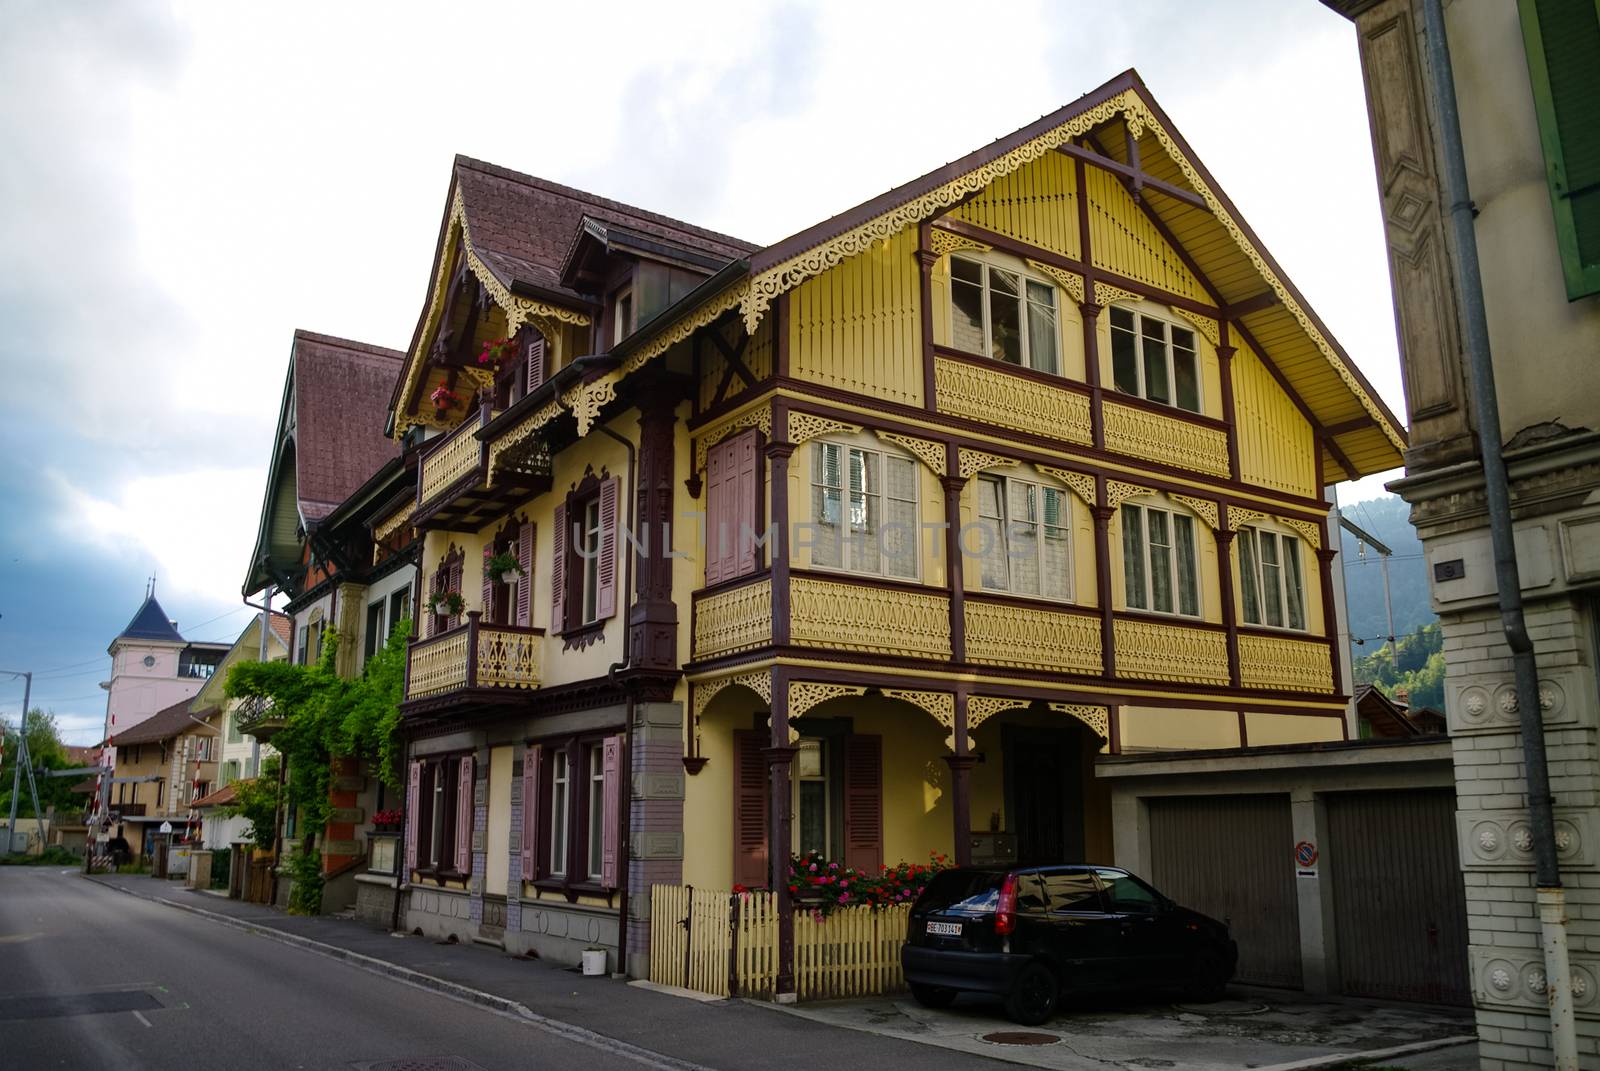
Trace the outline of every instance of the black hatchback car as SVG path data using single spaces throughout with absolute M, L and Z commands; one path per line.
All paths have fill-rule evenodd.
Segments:
M 929 1007 L 947 1007 L 961 991 L 1000 995 L 1010 1019 L 1035 1026 L 1052 1018 L 1062 991 L 1089 992 L 1177 987 L 1205 1000 L 1219 998 L 1236 967 L 1237 950 L 1226 925 L 1177 905 L 1138 878 L 1119 868 L 1078 865 L 1012 869 L 958 868 L 937 873 L 912 908 L 901 962 L 914 999 Z

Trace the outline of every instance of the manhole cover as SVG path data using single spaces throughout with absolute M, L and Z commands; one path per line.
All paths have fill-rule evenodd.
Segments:
M 1059 1036 L 1039 1032 L 1019 1031 L 1003 1031 L 983 1035 L 982 1040 L 997 1044 L 1019 1046 L 1035 1046 L 1051 1044 L 1060 1041 Z
M 354 1071 L 486 1071 L 481 1066 L 464 1058 L 452 1056 L 423 1056 L 373 1061 L 359 1062 L 351 1065 Z

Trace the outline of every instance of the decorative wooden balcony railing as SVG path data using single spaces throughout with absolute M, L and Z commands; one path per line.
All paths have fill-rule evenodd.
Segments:
M 1076 674 L 1100 674 L 1102 665 L 1099 612 L 1041 603 L 1036 606 L 1021 605 L 1016 601 L 985 601 L 978 593 L 968 592 L 964 604 L 965 637 L 968 660 L 984 664 Z
M 1114 622 L 1117 677 L 1173 681 L 1225 686 L 1229 683 L 1229 662 L 1226 630 L 1198 622 L 1169 624 L 1144 618 L 1118 616 Z
M 481 473 L 486 456 L 485 444 L 475 435 L 485 422 L 482 411 L 477 418 L 469 417 L 435 444 L 431 444 L 421 458 L 418 473 L 418 508 L 427 507 L 466 480 Z
M 770 644 L 772 634 L 772 605 L 770 576 L 735 587 L 711 592 L 696 598 L 694 612 L 694 658 L 710 658 Z
M 517 465 L 501 464 L 490 481 L 490 443 L 480 436 L 498 415 L 485 405 L 451 432 L 427 445 L 418 464 L 416 505 L 411 518 L 416 527 L 438 529 L 479 528 L 489 519 L 506 514 L 531 495 L 541 493 L 550 486 L 550 456 L 542 441 L 520 456 Z
M 1240 682 L 1244 688 L 1331 693 L 1333 689 L 1331 650 L 1327 640 L 1242 632 L 1239 636 Z
M 1230 475 L 1226 425 L 1175 410 L 1160 411 L 1162 407 L 1127 404 L 1107 398 L 1103 404 L 1105 448 L 1118 453 L 1223 478 Z
M 408 650 L 406 700 L 435 699 L 457 693 L 501 692 L 509 699 L 512 693 L 540 687 L 543 629 L 481 623 L 478 612 L 472 611 L 465 626 L 413 643 Z
M 1090 398 L 1082 390 L 1071 389 L 1067 381 L 1051 382 L 1052 377 L 1018 373 L 1005 364 L 940 354 L 935 360 L 935 387 L 938 411 L 1048 438 L 1086 445 L 1091 442 Z
M 870 584 L 858 579 L 831 580 L 814 574 L 790 576 L 790 633 L 792 642 L 798 645 L 910 657 L 949 659 L 951 655 L 949 597 L 909 586 Z

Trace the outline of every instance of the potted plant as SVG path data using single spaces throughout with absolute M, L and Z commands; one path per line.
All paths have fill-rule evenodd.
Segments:
M 522 579 L 523 575 L 521 568 L 516 556 L 507 550 L 496 554 L 489 558 L 485 565 L 486 571 L 491 579 L 497 583 L 510 583 Z
M 378 811 L 373 815 L 373 822 L 374 832 L 398 832 L 401 828 L 403 817 L 402 811 L 398 808 Z
M 448 414 L 450 410 L 463 404 L 462 398 L 449 388 L 447 384 L 442 382 L 428 395 L 435 406 L 437 419 L 443 420 Z
M 506 338 L 484 341 L 483 348 L 478 357 L 478 364 L 490 367 L 492 371 L 498 373 L 501 365 L 513 355 L 514 349 L 512 341 Z
M 458 616 L 464 608 L 464 600 L 460 593 L 455 591 L 441 591 L 432 593 L 429 599 L 428 606 L 431 613 L 444 616 Z

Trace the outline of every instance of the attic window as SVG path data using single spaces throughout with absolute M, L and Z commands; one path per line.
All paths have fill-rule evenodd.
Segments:
M 615 303 L 613 337 L 613 344 L 618 343 L 633 333 L 635 326 L 635 312 L 633 291 L 631 287 L 620 292 Z
M 1052 374 L 1059 374 L 1057 305 L 1054 286 L 1010 269 L 980 261 L 951 256 L 952 344 L 962 350 Z
M 1199 365 L 1194 331 L 1161 319 L 1114 305 L 1110 310 L 1113 380 L 1118 391 L 1193 412 L 1200 412 Z

